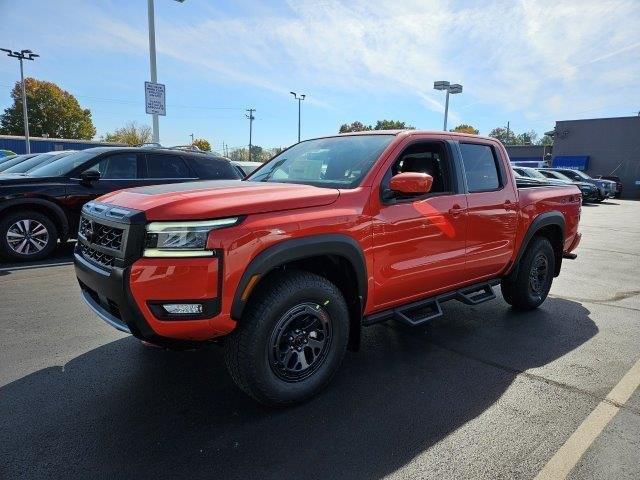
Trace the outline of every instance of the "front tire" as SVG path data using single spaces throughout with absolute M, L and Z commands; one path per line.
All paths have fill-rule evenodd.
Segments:
M 535 309 L 544 302 L 551 288 L 555 267 L 555 256 L 553 248 L 550 242 L 547 238 L 539 236 L 533 238 L 518 266 L 517 273 L 502 280 L 501 288 L 504 299 L 516 309 L 527 310 Z
M 49 217 L 39 212 L 28 210 L 9 214 L 0 220 L 0 256 L 9 261 L 34 261 L 46 258 L 57 247 L 58 233 L 56 226 Z
M 268 280 L 251 298 L 240 321 L 225 343 L 225 360 L 231 376 L 240 389 L 261 403 L 268 405 L 288 405 L 300 402 L 316 394 L 328 384 L 340 365 L 347 349 L 349 326 L 349 314 L 344 298 L 336 286 L 323 277 L 305 271 L 288 271 L 271 275 Z

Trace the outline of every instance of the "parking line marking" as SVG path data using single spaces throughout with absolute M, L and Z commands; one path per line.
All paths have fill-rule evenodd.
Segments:
M 564 479 L 576 465 L 586 451 L 614 417 L 620 409 L 620 405 L 624 405 L 629 399 L 633 393 L 640 385 L 640 358 L 604 399 L 589 415 L 569 438 L 556 452 L 534 479 L 539 480 Z

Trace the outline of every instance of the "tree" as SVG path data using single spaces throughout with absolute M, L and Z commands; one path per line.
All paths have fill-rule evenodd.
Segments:
M 515 145 L 516 140 L 516 136 L 512 130 L 507 131 L 507 129 L 502 127 L 495 128 L 489 133 L 489 137 L 496 138 L 505 145 Z
M 339 133 L 357 132 L 362 131 L 368 131 L 374 129 L 370 126 L 366 126 L 359 121 L 355 121 L 350 124 L 345 124 L 341 125 L 339 129 Z
M 388 120 L 378 120 L 375 126 L 365 125 L 359 121 L 355 121 L 350 124 L 344 124 L 340 126 L 339 133 L 357 132 L 361 131 L 382 130 L 414 129 L 416 128 L 408 125 L 404 122 L 393 120 Z
M 211 146 L 209 142 L 205 139 L 195 139 L 192 144 L 194 146 L 198 147 L 200 150 L 210 152 L 211 150 Z
M 32 78 L 25 78 L 25 85 L 30 135 L 39 136 L 47 135 L 53 138 L 90 139 L 94 137 L 96 130 L 92 122 L 91 111 L 87 109 L 83 109 L 75 97 L 52 82 L 43 81 Z M 21 88 L 21 83 L 17 81 L 11 92 L 13 104 L 7 108 L 0 117 L 0 133 L 11 135 L 24 135 L 24 127 Z
M 102 140 L 107 142 L 124 143 L 131 146 L 149 143 L 152 139 L 152 130 L 150 126 L 146 125 L 138 125 L 136 122 L 132 121 L 117 129 L 112 133 L 106 133 L 102 138 Z
M 554 137 L 545 134 L 542 138 L 537 141 L 537 145 L 543 145 L 552 146 L 554 143 Z
M 449 131 L 454 132 L 465 133 L 469 134 L 478 135 L 479 134 L 479 130 L 468 124 L 461 124 Z
M 516 135 L 515 142 L 516 145 L 532 145 L 536 143 L 537 139 L 537 135 L 535 131 L 531 130 L 531 131 L 526 132 Z

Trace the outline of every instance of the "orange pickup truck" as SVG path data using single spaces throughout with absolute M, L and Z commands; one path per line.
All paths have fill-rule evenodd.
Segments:
M 238 386 L 261 403 L 283 405 L 305 400 L 326 386 L 340 365 L 347 348 L 358 349 L 362 327 L 389 320 L 419 326 L 441 315 L 444 301 L 456 300 L 473 305 L 495 298 L 493 287 L 500 284 L 504 299 L 516 309 L 535 309 L 545 300 L 554 277 L 559 274 L 563 258 L 575 258 L 581 203 L 580 189 L 572 185 L 516 184 L 505 148 L 495 139 L 446 132 L 382 131 L 310 139 L 291 146 L 242 181 L 209 181 L 135 188 L 107 194 L 83 206 L 75 256 L 75 268 L 84 301 L 107 323 L 148 343 L 169 348 L 191 348 L 213 342 L 222 343 L 228 368 Z

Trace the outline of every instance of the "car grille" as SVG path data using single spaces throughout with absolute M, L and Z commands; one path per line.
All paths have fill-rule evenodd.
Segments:
M 101 252 L 81 242 L 80 247 L 82 256 L 91 261 L 105 267 L 112 267 L 114 263 L 114 256 Z
M 80 235 L 93 244 L 115 250 L 120 250 L 122 246 L 123 234 L 124 230 L 120 228 L 110 226 L 91 221 L 84 217 L 81 217 L 79 231 Z

